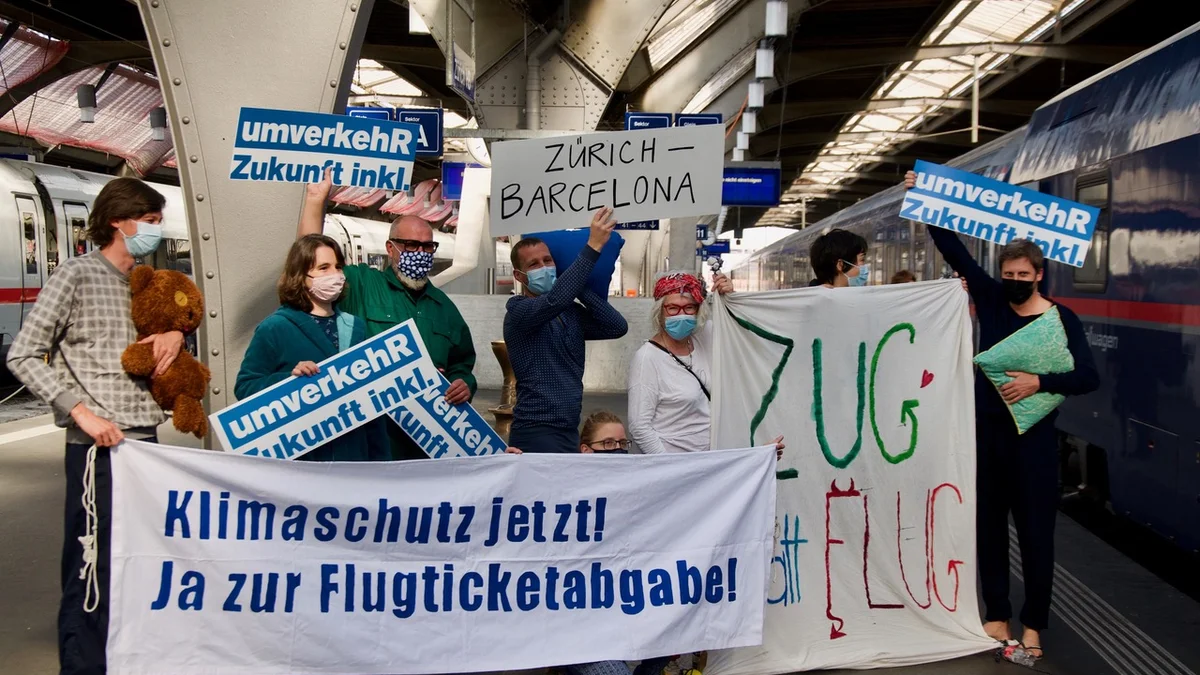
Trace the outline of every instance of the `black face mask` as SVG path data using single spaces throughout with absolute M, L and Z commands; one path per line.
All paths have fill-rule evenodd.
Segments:
M 1023 304 L 1032 296 L 1036 282 L 1031 281 L 1012 279 L 1002 279 L 1003 289 L 1006 300 L 1012 304 L 1017 305 Z

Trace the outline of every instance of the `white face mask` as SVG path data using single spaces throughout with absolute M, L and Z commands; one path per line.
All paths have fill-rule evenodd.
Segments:
M 337 300 L 342 293 L 345 282 L 345 277 L 343 273 L 337 271 L 337 273 L 316 277 L 309 277 L 312 281 L 309 291 L 310 295 L 315 299 L 321 302 L 331 302 Z

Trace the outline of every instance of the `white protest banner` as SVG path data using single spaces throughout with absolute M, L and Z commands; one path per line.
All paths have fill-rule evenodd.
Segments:
M 1003 245 L 1017 238 L 1029 239 L 1040 247 L 1047 259 L 1078 267 L 1084 266 L 1100 209 L 957 169 L 918 160 L 914 167 L 917 177 L 916 186 L 906 192 L 900 213 L 901 217 Z
M 713 448 L 784 435 L 788 444 L 779 466 L 777 536 L 762 646 L 711 654 L 706 675 L 786 673 L 798 670 L 900 666 L 952 658 L 990 649 L 996 645 L 983 634 L 977 606 L 975 552 L 975 434 L 968 297 L 957 280 L 867 288 L 790 290 L 730 295 L 714 313 Z
M 321 181 L 325 168 L 331 168 L 331 180 L 336 185 L 393 190 L 409 190 L 420 130 L 419 125 L 369 118 L 306 112 L 242 107 L 234 137 L 234 150 L 229 178 L 236 180 L 317 183 Z
M 424 452 L 434 459 L 447 457 L 478 456 L 503 453 L 508 445 L 468 402 L 457 405 L 448 404 L 444 395 L 450 383 L 438 372 L 439 384 L 406 401 L 388 413 L 390 418 L 403 429 Z
M 293 459 L 376 418 L 410 398 L 438 384 L 441 380 L 414 323 L 411 319 L 318 363 L 321 373 L 312 377 L 291 377 L 210 415 L 210 423 L 223 449 L 232 453 L 281 459 Z
M 494 237 L 588 226 L 594 210 L 612 206 L 617 222 L 626 222 L 711 214 L 720 212 L 724 163 L 724 137 L 721 125 L 601 133 L 501 142 L 492 145 L 490 232 Z
M 219 675 L 449 673 L 514 670 L 615 659 L 636 659 L 760 643 L 774 516 L 776 461 L 771 447 L 660 456 L 515 455 L 422 462 L 368 463 L 261 462 L 240 456 L 126 441 L 112 453 L 113 512 L 108 671 L 111 675 Z

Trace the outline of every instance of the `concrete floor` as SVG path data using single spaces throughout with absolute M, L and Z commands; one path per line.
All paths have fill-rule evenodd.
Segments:
M 63 486 L 62 469 L 63 432 L 54 429 L 48 414 L 0 424 L 0 609 L 0 674 L 52 675 L 58 671 L 55 622 L 59 592 L 59 556 Z M 1071 629 L 1054 630 L 1047 657 L 1037 666 L 1042 673 L 1120 673 L 1097 655 L 1094 644 Z M 1059 530 L 1067 539 L 1060 548 L 1060 560 L 1069 568 L 1085 567 L 1085 572 L 1104 569 L 1103 556 L 1112 554 L 1094 548 L 1099 541 L 1064 517 Z M 1185 662 L 1195 666 L 1197 653 L 1187 649 L 1189 626 L 1200 626 L 1200 608 L 1185 599 L 1174 604 L 1164 618 L 1184 619 L 1182 628 L 1163 637 L 1159 624 L 1148 625 L 1138 616 L 1132 618 Z M 985 653 L 954 661 L 895 669 L 899 673 L 959 674 L 996 674 L 1028 672 Z M 624 394 L 585 396 L 584 415 L 606 408 L 624 416 L 626 405 Z M 1138 597 L 1159 598 L 1165 591 L 1151 579 L 1138 579 Z M 159 430 L 162 443 L 195 445 L 166 425 Z M 483 411 L 498 402 L 498 392 L 483 391 L 474 404 Z M 1076 575 L 1094 589 L 1113 585 L 1109 579 L 1088 577 L 1076 570 Z M 1113 557 L 1108 565 L 1118 570 L 1129 563 Z M 1119 597 L 1106 597 L 1114 606 L 1121 606 Z M 1020 597 L 1013 597 L 1019 607 Z

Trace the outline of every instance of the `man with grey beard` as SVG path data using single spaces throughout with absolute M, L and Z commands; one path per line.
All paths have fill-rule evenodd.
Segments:
M 438 244 L 434 241 L 432 228 L 428 222 L 416 216 L 403 216 L 392 223 L 387 243 L 388 265 L 386 269 L 379 269 L 366 264 L 348 265 L 344 268 L 345 289 L 337 304 L 338 310 L 361 317 L 366 323 L 369 338 L 409 319 L 413 319 L 435 365 L 450 383 L 445 396 L 448 402 L 456 405 L 470 400 L 477 387 L 472 371 L 477 358 L 470 331 L 458 309 L 445 293 L 427 282 Z M 332 185 L 328 172 L 321 183 L 308 186 L 297 237 L 322 233 L 325 203 Z M 398 425 L 388 424 L 393 459 L 418 459 L 428 457 Z

